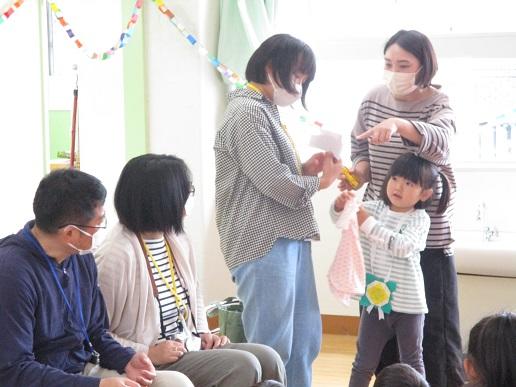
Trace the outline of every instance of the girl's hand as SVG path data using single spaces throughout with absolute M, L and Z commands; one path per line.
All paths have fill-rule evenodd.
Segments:
M 390 141 L 393 134 L 398 132 L 397 118 L 393 117 L 386 119 L 363 133 L 355 137 L 358 140 L 362 140 L 367 139 L 371 143 L 377 145 L 386 143 Z
M 340 212 L 344 209 L 345 205 L 349 200 L 353 200 L 354 199 L 356 195 L 354 191 L 345 190 L 341 192 L 341 193 L 336 199 L 334 203 L 334 209 L 336 212 Z
M 370 180 L 370 173 L 369 162 L 364 160 L 359 162 L 353 167 L 349 168 L 349 172 L 357 178 L 359 183 L 357 187 L 353 188 L 345 178 L 342 174 L 339 178 L 340 180 L 338 187 L 341 191 L 348 190 L 357 190 L 361 188 L 364 184 Z
M 322 170 L 322 175 L 320 179 L 320 184 L 319 189 L 324 189 L 329 187 L 337 178 L 341 172 L 342 164 L 340 159 L 336 159 L 332 152 L 325 152 Z
M 357 221 L 359 226 L 363 225 L 362 224 L 370 215 L 360 206 L 359 210 L 357 213 Z

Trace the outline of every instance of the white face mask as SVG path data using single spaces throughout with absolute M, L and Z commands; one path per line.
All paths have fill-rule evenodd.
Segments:
M 388 70 L 384 70 L 384 79 L 386 82 L 386 84 L 393 96 L 398 97 L 406 96 L 415 90 L 419 87 L 415 84 L 415 80 L 417 72 L 412 73 L 408 73 L 394 72 Z
M 276 84 L 271 76 L 267 74 L 270 82 L 273 88 L 273 93 L 272 102 L 279 106 L 286 107 L 284 106 L 289 106 L 293 104 L 301 98 L 302 92 L 302 84 L 296 82 L 294 86 L 297 92 L 294 94 L 289 93 L 288 91 L 280 87 Z
M 85 250 L 77 248 L 76 246 L 71 243 L 68 243 L 68 246 L 72 247 L 73 249 L 77 250 L 78 254 L 78 255 L 82 255 L 93 254 L 97 249 L 100 244 L 99 241 L 98 236 L 98 232 L 94 234 L 93 235 L 87 232 L 76 226 L 72 225 L 70 225 L 80 231 L 83 234 L 91 238 L 91 244 L 89 249 L 85 249 Z
M 185 214 L 187 215 L 191 215 L 195 206 L 195 196 L 191 194 L 190 194 L 185 204 Z

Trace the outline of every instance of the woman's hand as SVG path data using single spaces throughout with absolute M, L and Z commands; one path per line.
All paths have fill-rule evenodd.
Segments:
M 353 200 L 354 199 L 356 195 L 354 191 L 346 190 L 345 190 L 341 192 L 341 193 L 336 199 L 334 203 L 334 209 L 336 212 L 340 212 L 344 209 L 345 205 L 349 200 Z
M 341 191 L 346 190 L 357 190 L 363 186 L 367 182 L 370 180 L 370 167 L 369 162 L 364 160 L 359 162 L 353 167 L 349 169 L 349 172 L 357 178 L 359 183 L 357 187 L 353 188 L 347 180 L 342 175 L 340 178 L 340 182 L 338 187 Z
M 332 152 L 325 152 L 324 157 L 322 171 L 322 175 L 320 179 L 320 185 L 319 189 L 324 189 L 329 187 L 337 178 L 341 174 L 342 164 L 340 159 L 336 159 Z
M 228 337 L 224 336 L 220 336 L 210 333 L 212 332 L 208 332 L 206 333 L 202 333 L 200 334 L 201 340 L 201 348 L 204 349 L 216 349 L 221 347 L 229 343 L 230 343 L 230 341 Z
M 320 152 L 311 156 L 306 162 L 302 164 L 302 175 L 307 176 L 316 176 L 322 171 L 325 154 L 324 152 Z
M 398 132 L 398 118 L 392 117 L 383 121 L 361 134 L 356 136 L 356 140 L 362 140 L 367 139 L 371 143 L 377 145 L 386 143 L 390 141 L 393 134 Z
M 151 361 L 147 355 L 142 352 L 137 352 L 131 359 L 127 364 L 124 370 L 127 377 L 131 380 L 143 386 L 150 386 L 152 382 L 156 375 L 155 369 Z
M 164 340 L 150 347 L 149 348 L 148 355 L 153 364 L 158 365 L 168 364 L 173 363 L 180 359 L 184 354 L 186 350 L 183 343 L 179 341 L 173 340 Z

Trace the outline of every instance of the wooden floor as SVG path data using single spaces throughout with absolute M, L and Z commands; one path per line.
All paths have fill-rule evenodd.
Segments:
M 323 339 L 321 352 L 315 362 L 313 368 L 313 380 L 312 387 L 346 387 L 348 386 L 352 363 L 354 359 L 356 351 L 356 337 L 352 336 L 329 334 L 324 334 Z

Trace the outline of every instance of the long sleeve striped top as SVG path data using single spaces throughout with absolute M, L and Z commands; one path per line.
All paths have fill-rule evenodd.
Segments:
M 448 97 L 437 89 L 430 97 L 423 100 L 412 102 L 401 101 L 394 99 L 386 86 L 382 85 L 370 91 L 361 104 L 356 122 L 351 134 L 351 157 L 354 164 L 362 160 L 369 161 L 371 178 L 364 196 L 364 200 L 375 200 L 379 199 L 383 181 L 393 161 L 401 154 L 411 151 L 424 158 L 437 164 L 450 183 L 451 196 L 448 208 L 443 214 L 436 214 L 436 209 L 442 193 L 442 182 L 439 178 L 434 189 L 432 204 L 426 210 L 430 216 L 431 225 L 426 244 L 426 248 L 443 248 L 451 255 L 450 245 L 453 241 L 450 225 L 450 218 L 452 214 L 456 185 L 454 174 L 449 158 L 450 148 L 450 138 L 455 131 L 454 114 L 449 105 Z M 421 145 L 417 145 L 401 137 L 396 132 L 389 143 L 378 145 L 371 144 L 366 140 L 357 141 L 356 136 L 364 132 L 377 124 L 390 117 L 402 118 L 410 121 L 422 137 Z
M 430 226 L 430 219 L 425 210 L 419 209 L 403 213 L 391 211 L 385 203 L 381 201 L 370 201 L 363 203 L 363 208 L 370 216 L 360 227 L 360 236 L 364 259 L 365 271 L 385 280 L 395 281 L 397 285 L 396 289 L 393 293 L 392 306 L 394 311 L 404 313 L 416 314 L 428 312 L 425 295 L 424 281 L 420 264 L 420 251 L 425 250 L 425 242 Z

